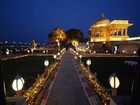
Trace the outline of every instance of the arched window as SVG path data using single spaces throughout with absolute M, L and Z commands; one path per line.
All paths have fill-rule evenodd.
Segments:
M 96 37 L 100 37 L 100 32 L 97 32 L 95 36 Z
M 121 31 L 118 31 L 118 36 L 121 36 Z
M 125 35 L 126 31 L 126 29 L 123 30 L 123 35 Z
M 115 30 L 114 32 L 114 36 L 116 36 L 117 35 L 117 31 Z
M 113 36 L 113 31 L 111 31 L 110 34 L 110 36 Z

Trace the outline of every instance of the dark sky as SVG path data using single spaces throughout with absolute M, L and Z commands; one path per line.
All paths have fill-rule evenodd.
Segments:
M 75 28 L 79 29 L 83 32 L 85 37 L 89 37 L 88 36 L 87 32 L 89 28 L 94 22 L 96 20 L 101 17 L 101 14 L 104 13 L 105 17 L 111 20 L 116 19 L 128 19 L 130 23 L 134 23 L 134 25 L 133 26 L 129 28 L 129 35 L 132 36 L 136 36 L 140 35 L 140 0 L 0 0 L 0 40 L 3 41 L 5 40 L 18 42 L 22 41 L 23 42 L 29 42 L 33 39 L 35 39 L 40 42 L 45 42 L 48 38 L 48 33 L 49 33 L 56 27 L 60 27 L 64 29 L 65 31 L 71 28 Z

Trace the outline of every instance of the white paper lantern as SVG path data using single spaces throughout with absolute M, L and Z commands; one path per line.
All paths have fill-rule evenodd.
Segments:
M 16 91 L 20 91 L 22 89 L 25 82 L 23 78 L 17 74 L 17 75 L 14 80 L 12 84 L 12 88 Z

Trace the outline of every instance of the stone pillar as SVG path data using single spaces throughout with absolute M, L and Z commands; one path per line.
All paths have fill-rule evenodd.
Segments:
M 127 35 L 127 28 L 125 28 L 125 35 Z
M 118 36 L 119 30 L 116 30 L 116 36 Z
M 121 29 L 121 36 L 123 36 L 123 29 Z

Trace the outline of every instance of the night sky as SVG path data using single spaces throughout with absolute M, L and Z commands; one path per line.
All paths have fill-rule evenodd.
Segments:
M 89 28 L 94 22 L 96 20 L 101 17 L 101 14 L 104 13 L 105 17 L 111 20 L 116 19 L 128 19 L 130 23 L 134 23 L 134 25 L 133 26 L 129 28 L 129 35 L 132 36 L 140 36 L 140 0 L 0 0 L 0 41 L 5 41 L 5 40 L 18 42 L 30 42 L 34 39 L 38 41 L 44 43 L 47 39 L 48 41 L 48 33 L 50 33 L 54 28 L 59 27 L 63 28 L 65 31 L 72 28 L 80 29 L 84 34 L 85 37 L 89 37 L 87 33 Z

